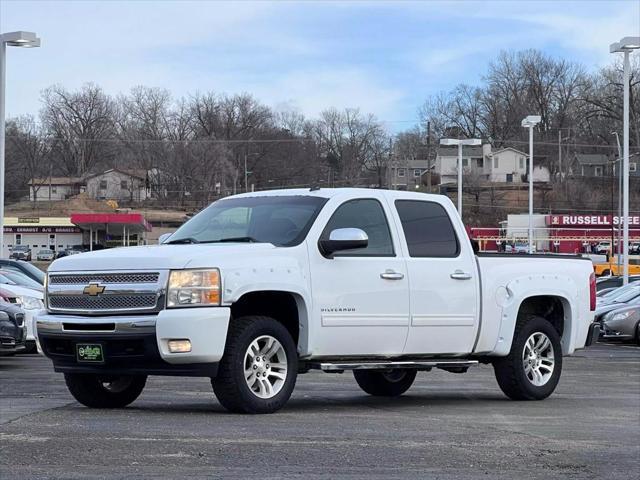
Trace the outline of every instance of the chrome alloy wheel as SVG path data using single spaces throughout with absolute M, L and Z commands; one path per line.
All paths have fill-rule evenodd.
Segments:
M 244 374 L 247 385 L 254 395 L 263 399 L 268 399 L 273 397 L 279 393 L 283 386 L 287 377 L 287 357 L 284 349 L 280 342 L 273 337 L 268 335 L 264 335 L 259 337 L 252 342 L 245 353 L 244 362 Z
M 545 385 L 549 380 L 553 374 L 555 361 L 553 345 L 547 335 L 541 332 L 534 332 L 526 341 L 523 351 L 523 363 L 525 375 L 532 384 L 539 387 Z

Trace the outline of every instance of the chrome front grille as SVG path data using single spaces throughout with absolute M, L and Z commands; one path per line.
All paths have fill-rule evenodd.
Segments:
M 94 272 L 53 272 L 49 274 L 47 288 L 47 308 L 53 313 L 63 313 L 89 315 L 147 313 L 156 312 L 164 308 L 165 292 L 168 272 L 128 271 Z
M 130 310 L 155 308 L 157 299 L 157 294 L 125 295 L 112 294 L 110 295 L 102 295 L 93 297 L 84 295 L 57 295 L 49 297 L 49 306 L 51 309 L 72 310 L 90 310 L 94 311 L 115 310 Z
M 98 273 L 76 274 L 51 274 L 49 277 L 49 284 L 87 284 L 93 282 L 97 282 L 107 284 L 119 284 L 156 283 L 159 278 L 159 273 L 135 272 L 127 272 L 125 273 Z

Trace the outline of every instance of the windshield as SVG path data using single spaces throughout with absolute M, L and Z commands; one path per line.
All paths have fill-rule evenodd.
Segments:
M 624 300 L 619 300 L 622 298 L 626 298 L 629 294 L 633 295 L 629 298 L 633 298 L 637 293 L 640 289 L 640 282 L 634 282 L 622 287 L 618 288 L 607 293 L 601 297 L 606 303 L 613 302 L 626 301 Z
M 313 196 L 258 196 L 254 197 L 232 198 L 217 201 L 199 213 L 177 230 L 166 243 L 258 242 L 263 243 L 271 243 L 277 246 L 291 246 L 299 244 L 305 237 L 317 215 L 327 199 Z
M 25 245 L 17 245 L 13 247 L 14 252 L 15 251 L 25 251 L 29 250 L 29 247 Z
M 42 289 L 42 285 L 22 273 L 6 271 L 0 271 L 0 275 L 7 278 L 12 281 L 18 285 L 40 290 Z

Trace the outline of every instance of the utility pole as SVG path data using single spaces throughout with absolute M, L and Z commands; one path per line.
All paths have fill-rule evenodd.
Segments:
M 559 164 L 558 162 L 560 184 L 561 182 L 562 184 L 562 144 L 561 146 L 562 138 L 562 130 L 563 129 L 559 128 L 558 133 L 558 156 Z
M 427 179 L 428 193 L 431 193 L 432 184 L 431 159 L 431 137 L 430 120 L 427 123 Z

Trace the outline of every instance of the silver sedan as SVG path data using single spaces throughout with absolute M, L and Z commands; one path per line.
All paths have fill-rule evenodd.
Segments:
M 601 326 L 601 333 L 600 338 L 607 339 L 635 340 L 640 346 L 640 305 L 630 305 L 607 313 L 602 317 Z

